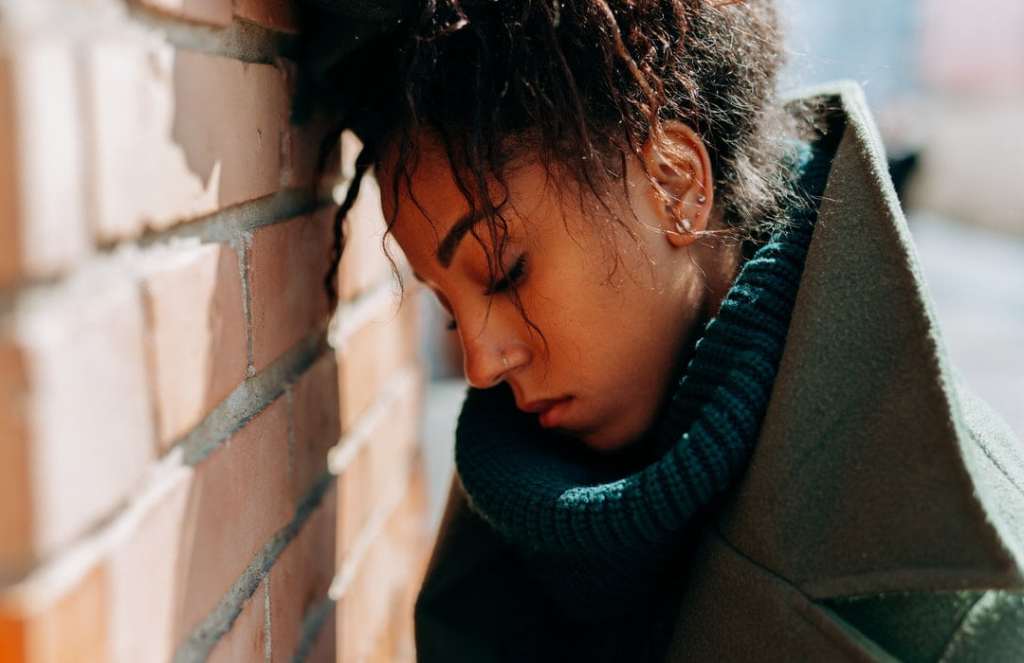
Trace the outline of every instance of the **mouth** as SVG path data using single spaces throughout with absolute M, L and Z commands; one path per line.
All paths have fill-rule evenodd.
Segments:
M 573 399 L 572 395 L 559 398 L 530 401 L 519 407 L 520 410 L 539 415 L 539 423 L 542 427 L 549 428 L 557 426 L 563 419 L 566 411 Z

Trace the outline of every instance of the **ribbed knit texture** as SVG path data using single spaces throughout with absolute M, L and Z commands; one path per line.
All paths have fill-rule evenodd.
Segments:
M 649 612 L 671 560 L 685 543 L 687 529 L 708 505 L 736 482 L 749 461 L 771 393 L 816 216 L 816 203 L 791 209 L 788 228 L 775 234 L 744 264 L 714 318 L 707 325 L 655 426 L 643 443 L 658 451 L 655 461 L 622 477 L 594 454 L 537 425 L 536 416 L 518 412 L 507 384 L 486 390 L 470 389 L 459 420 L 456 436 L 456 465 L 472 508 L 528 560 L 541 588 L 562 614 L 579 623 L 599 623 L 612 618 Z M 796 167 L 800 170 L 798 184 L 804 195 L 816 199 L 823 190 L 832 155 L 804 146 Z

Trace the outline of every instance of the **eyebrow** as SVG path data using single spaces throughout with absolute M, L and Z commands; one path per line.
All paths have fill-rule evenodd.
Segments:
M 459 218 L 441 241 L 435 255 L 442 266 L 446 269 L 450 267 L 455 252 L 462 239 L 485 214 L 481 211 L 475 212 L 471 210 Z M 424 282 L 423 277 L 414 270 L 412 274 L 418 281 Z
M 441 265 L 447 269 L 453 260 L 454 254 L 459 244 L 463 238 L 472 228 L 476 223 L 484 217 L 484 212 L 481 210 L 471 210 L 458 219 L 442 240 L 437 250 L 436 255 Z

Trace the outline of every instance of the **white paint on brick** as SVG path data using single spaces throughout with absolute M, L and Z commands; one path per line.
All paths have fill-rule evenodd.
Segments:
M 366 325 L 386 323 L 394 319 L 402 302 L 396 295 L 397 280 L 390 280 L 352 301 L 339 306 L 330 322 L 328 332 L 328 341 L 332 348 L 339 351 L 343 349 L 353 336 Z
M 0 94 L 7 95 L 11 116 L 0 120 L 8 124 L 6 130 L 0 129 L 0 158 L 6 163 L 0 170 L 13 188 L 5 194 L 11 198 L 0 203 L 6 208 L 3 213 L 10 216 L 4 223 L 15 223 L 18 246 L 15 252 L 22 271 L 30 276 L 48 276 L 60 271 L 89 251 L 91 242 L 83 212 L 84 205 L 80 109 L 75 79 L 75 68 L 71 43 L 58 37 L 20 44 L 18 49 L 0 57 Z
M 124 35 L 92 43 L 88 51 L 88 83 L 93 106 L 95 159 L 91 169 L 96 179 L 94 209 L 99 236 L 108 240 L 136 235 L 145 227 L 158 230 L 236 204 L 276 192 L 280 179 L 279 133 L 283 132 L 289 106 L 282 74 L 275 67 L 178 50 L 154 37 Z
M 402 370 L 386 384 L 369 410 L 364 413 L 352 430 L 343 436 L 336 446 L 328 452 L 328 468 L 334 475 L 341 475 L 364 446 L 371 443 L 373 433 L 393 414 L 396 405 L 414 389 L 419 389 L 420 374 L 418 369 L 410 367 Z
M 128 269 L 83 271 L 61 288 L 41 296 L 22 298 L 13 319 L 13 336 L 10 340 L 26 358 L 29 387 L 27 410 L 33 530 L 32 551 L 44 554 L 67 544 L 100 519 L 108 516 L 131 490 L 154 455 L 154 440 L 143 341 L 143 324 L 138 289 Z
M 155 507 L 180 486 L 181 482 L 190 480 L 193 469 L 182 465 L 181 451 L 173 451 L 159 463 L 151 467 L 141 483 L 144 487 L 135 500 L 130 500 L 128 507 L 104 527 L 62 549 L 61 553 L 35 569 L 32 573 L 0 594 L 0 612 L 7 614 L 28 615 L 39 614 L 66 594 L 123 542 L 131 538 Z

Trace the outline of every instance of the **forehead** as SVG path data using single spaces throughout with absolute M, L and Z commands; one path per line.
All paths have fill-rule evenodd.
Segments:
M 460 182 L 443 143 L 432 132 L 420 133 L 403 155 L 396 140 L 388 144 L 378 163 L 377 170 L 381 185 L 381 202 L 385 217 L 392 223 L 391 232 L 415 267 L 421 258 L 436 257 L 439 250 L 442 261 L 446 262 L 461 237 L 473 235 L 466 231 L 481 220 L 486 209 L 472 172 L 462 171 Z M 535 181 L 534 165 L 521 162 L 510 166 L 502 174 L 502 183 L 493 175 L 484 179 L 490 204 L 501 209 L 504 216 L 530 205 L 542 195 L 545 187 Z
M 456 223 L 471 207 L 459 186 L 447 156 L 439 140 L 428 134 L 423 134 L 402 154 L 396 141 L 389 142 L 377 165 L 382 209 L 389 224 L 391 232 L 415 270 L 422 271 L 428 268 L 428 264 L 437 262 L 436 256 L 441 243 Z

